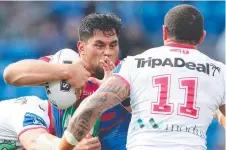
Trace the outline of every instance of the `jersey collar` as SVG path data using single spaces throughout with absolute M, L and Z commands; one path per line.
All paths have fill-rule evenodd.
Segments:
M 115 65 L 116 66 L 121 62 L 119 61 L 121 60 L 117 59 Z
M 173 42 L 167 42 L 167 43 L 163 45 L 165 46 L 176 47 L 181 48 L 194 49 L 195 51 L 196 47 L 196 46 L 188 44 L 184 44 Z

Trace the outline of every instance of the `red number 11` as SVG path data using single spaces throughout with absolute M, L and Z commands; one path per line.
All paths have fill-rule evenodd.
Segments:
M 151 112 L 155 114 L 164 114 L 169 115 L 173 113 L 174 108 L 174 104 L 172 102 L 171 104 L 169 99 L 170 95 L 170 88 L 171 76 L 169 75 L 160 75 L 162 76 L 157 76 L 153 77 L 153 87 L 157 87 L 158 89 L 158 91 L 157 102 L 152 102 Z M 179 103 L 177 113 L 178 111 L 178 115 L 194 118 L 198 118 L 199 110 L 199 108 L 194 104 L 196 104 L 196 100 L 197 90 L 198 79 L 194 77 L 188 77 L 186 78 L 180 78 L 179 81 L 179 87 L 180 89 L 184 89 L 185 93 L 184 104 L 180 104 Z

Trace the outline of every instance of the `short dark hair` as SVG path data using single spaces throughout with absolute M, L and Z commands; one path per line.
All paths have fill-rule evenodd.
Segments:
M 194 44 L 198 44 L 202 36 L 204 27 L 204 23 L 202 14 L 194 7 L 190 5 L 184 4 L 182 4 L 175 7 L 168 11 L 168 12 L 165 16 L 164 21 L 164 25 L 166 26 L 168 33 L 169 37 L 173 38 L 178 42 Z
M 122 27 L 122 23 L 120 18 L 113 14 L 109 13 L 92 13 L 85 17 L 81 22 L 81 24 L 79 28 L 79 40 L 86 41 L 91 37 L 93 36 L 94 32 L 96 29 L 100 30 L 105 34 L 107 35 L 110 34 L 114 35 L 113 34 L 115 33 L 111 31 L 114 29 L 118 38 L 119 36 L 119 34 Z

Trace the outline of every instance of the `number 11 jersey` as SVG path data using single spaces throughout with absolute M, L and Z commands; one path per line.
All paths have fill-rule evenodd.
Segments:
M 118 67 L 118 73 L 115 73 L 116 76 L 120 76 L 130 87 L 130 93 L 132 112 L 132 117 L 129 128 L 127 142 L 127 149 L 132 150 L 140 149 L 144 150 L 148 149 L 155 150 L 163 150 L 167 149 L 180 150 L 201 150 L 206 149 L 206 131 L 213 118 L 213 115 L 220 106 L 225 104 L 225 82 L 226 78 L 225 71 L 225 65 L 212 59 L 198 51 L 194 47 L 176 44 L 172 44 L 150 49 L 143 53 L 135 56 L 127 57 Z

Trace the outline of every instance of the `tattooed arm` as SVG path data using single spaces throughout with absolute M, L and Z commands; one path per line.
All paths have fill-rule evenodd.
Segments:
M 84 100 L 78 108 L 72 117 L 62 139 L 60 146 L 60 150 L 69 150 L 73 149 L 74 145 L 76 145 L 76 141 L 78 142 L 84 138 L 86 134 L 88 134 L 95 122 L 102 112 L 120 103 L 124 100 L 129 96 L 129 87 L 126 81 L 117 76 L 111 76 L 105 83 L 101 85 L 99 89 L 89 97 Z

